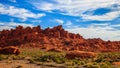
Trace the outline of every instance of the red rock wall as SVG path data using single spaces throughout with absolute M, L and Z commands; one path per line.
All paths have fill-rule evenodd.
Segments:
M 42 48 L 47 47 L 45 48 L 49 47 L 50 48 L 55 47 L 59 47 L 57 48 L 61 47 L 62 50 L 75 50 L 92 51 L 104 51 L 102 52 L 111 51 L 120 51 L 120 41 L 105 41 L 99 38 L 88 39 L 84 39 L 81 35 L 72 33 L 68 33 L 70 32 L 64 30 L 60 24 L 59 26 L 58 26 L 51 28 L 41 29 L 41 27 L 39 26 L 34 27 L 30 28 L 32 27 L 27 27 L 25 28 L 21 26 L 17 26 L 16 29 L 6 30 L 0 31 L 0 47 L 4 47 L 13 45 L 17 46 L 21 46 L 23 44 L 29 43 L 33 43 L 35 44 L 30 46 L 33 47 L 31 46 L 35 47 L 34 46 Z

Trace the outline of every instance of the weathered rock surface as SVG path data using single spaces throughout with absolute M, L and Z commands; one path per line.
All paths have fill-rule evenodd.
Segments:
M 41 27 L 39 26 L 34 27 L 30 28 L 32 27 L 27 27 L 25 28 L 21 26 L 17 26 L 16 29 L 6 30 L 0 31 L 0 47 L 2 48 L 7 46 L 11 46 L 12 45 L 26 47 L 21 45 L 26 44 L 30 43 L 31 44 L 26 46 L 34 47 L 38 47 L 42 49 L 50 49 L 54 48 L 53 50 L 55 50 L 60 49 L 58 50 L 74 51 L 72 50 L 88 51 L 93 51 L 98 52 L 96 51 L 100 52 L 99 51 L 103 52 L 114 51 L 120 51 L 120 41 L 105 41 L 99 38 L 88 39 L 84 39 L 81 35 L 72 33 L 70 33 L 67 31 L 65 31 L 62 27 L 62 25 L 57 26 L 52 28 L 41 29 Z M 56 49 L 55 48 L 56 48 L 58 49 Z
M 16 55 L 20 54 L 20 52 L 18 48 L 14 46 L 7 46 L 9 47 L 0 48 L 0 54 L 16 54 Z
M 96 53 L 92 52 L 88 52 L 80 51 L 72 51 L 68 53 L 67 53 L 65 57 L 69 59 L 82 58 L 91 58 L 96 57 Z

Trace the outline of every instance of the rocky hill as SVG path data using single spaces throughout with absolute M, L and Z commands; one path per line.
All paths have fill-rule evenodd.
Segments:
M 81 35 L 72 33 L 68 33 L 70 32 L 64 30 L 62 27 L 62 25 L 57 26 L 52 28 L 41 29 L 41 27 L 40 26 L 32 27 L 33 28 L 29 27 L 24 28 L 23 26 L 17 26 L 16 29 L 6 30 L 0 31 L 0 47 L 12 46 L 27 47 L 38 47 L 42 49 L 51 50 L 49 49 L 53 50 L 57 50 L 61 51 L 64 50 L 68 51 L 73 50 L 92 51 L 99 51 L 97 52 L 102 51 L 102 52 L 115 51 L 120 51 L 120 41 L 105 41 L 99 38 L 88 39 L 84 39 Z

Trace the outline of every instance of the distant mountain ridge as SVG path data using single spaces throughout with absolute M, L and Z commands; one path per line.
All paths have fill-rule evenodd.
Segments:
M 55 49 L 59 48 L 61 50 L 75 50 L 92 51 L 120 51 L 120 41 L 105 41 L 99 38 L 88 39 L 84 39 L 80 34 L 69 33 L 69 32 L 64 30 L 62 27 L 62 25 L 58 25 L 60 26 L 56 26 L 52 28 L 41 29 L 41 27 L 40 26 L 32 27 L 33 28 L 29 27 L 24 28 L 23 26 L 17 26 L 16 29 L 6 30 L 0 31 L 0 47 L 4 47 L 13 45 L 15 46 L 26 47 L 24 46 L 33 47 L 38 47 L 42 49 L 49 49 L 53 48 Z M 23 45 L 25 44 L 30 44 L 28 45 Z

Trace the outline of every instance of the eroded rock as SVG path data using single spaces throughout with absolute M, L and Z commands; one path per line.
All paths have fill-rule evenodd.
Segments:
M 79 51 L 69 51 L 71 52 L 67 53 L 65 57 L 69 59 L 82 58 L 91 58 L 96 57 L 96 53 L 92 52 Z
M 9 47 L 0 48 L 0 54 L 16 54 L 16 55 L 20 54 L 20 52 L 18 48 L 14 46 L 7 46 Z

